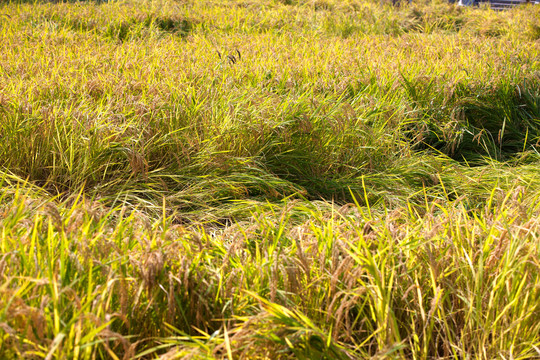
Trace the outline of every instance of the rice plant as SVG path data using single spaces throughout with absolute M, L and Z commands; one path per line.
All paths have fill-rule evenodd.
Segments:
M 540 356 L 539 201 L 540 81 L 539 6 L 529 5 L 498 13 L 486 8 L 464 8 L 438 0 L 396 4 L 378 1 L 174 0 L 137 0 L 60 2 L 12 0 L 0 6 L 0 357 L 58 359 L 404 359 L 449 359 L 536 358 Z

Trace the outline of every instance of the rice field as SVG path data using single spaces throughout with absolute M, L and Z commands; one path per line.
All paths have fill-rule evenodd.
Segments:
M 486 7 L 460 7 L 438 0 L 397 4 L 376 0 L 204 0 L 18 1 L 0 3 L 0 359 L 535 359 L 540 355 L 540 6 L 529 5 L 498 13 Z

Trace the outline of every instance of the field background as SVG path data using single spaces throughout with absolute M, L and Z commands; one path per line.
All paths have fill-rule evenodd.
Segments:
M 396 6 L 381 1 L 337 0 L 142 1 L 128 0 L 105 3 L 12 1 L 0 3 L 0 357 L 40 359 L 214 359 L 404 359 L 527 359 L 540 357 L 540 5 L 495 12 L 486 7 L 464 9 L 439 0 Z

